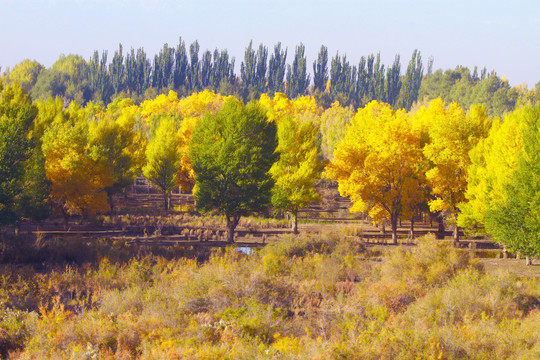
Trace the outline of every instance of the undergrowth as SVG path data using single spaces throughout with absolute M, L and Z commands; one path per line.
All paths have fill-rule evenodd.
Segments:
M 32 255 L 19 254 L 20 264 L 6 259 L 10 246 L 5 247 L 0 282 L 0 356 L 13 359 L 372 359 L 532 359 L 540 356 L 540 282 L 536 279 L 520 279 L 501 274 L 491 275 L 465 253 L 426 236 L 413 248 L 397 248 L 373 259 L 365 248 L 353 238 L 338 233 L 290 236 L 247 255 L 232 247 L 214 250 L 202 257 L 189 249 L 145 250 L 103 240 L 90 244 L 77 244 L 54 255 L 54 241 Z M 37 266 L 35 261 L 45 254 L 56 256 L 56 265 Z M 65 259 L 68 254 L 77 261 Z

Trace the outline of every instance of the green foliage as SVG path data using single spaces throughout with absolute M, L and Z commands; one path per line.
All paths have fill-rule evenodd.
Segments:
M 272 203 L 277 210 L 290 212 L 294 216 L 293 229 L 297 234 L 297 219 L 298 211 L 319 198 L 315 188 L 315 184 L 319 178 L 323 165 L 319 158 L 320 149 L 317 143 L 318 127 L 310 120 L 303 121 L 289 116 L 279 120 L 278 127 L 278 144 L 277 151 L 280 155 L 279 160 L 271 167 L 270 172 L 275 182 L 272 192 Z
M 421 55 L 419 51 L 414 50 L 412 57 L 408 65 L 406 73 L 403 82 L 403 86 L 398 105 L 408 111 L 412 107 L 413 102 L 417 101 L 419 92 L 421 86 L 423 73 L 423 68 Z
M 540 256 L 540 215 L 538 211 L 540 207 L 540 184 L 538 180 L 540 173 L 540 106 L 524 108 L 522 114 L 525 127 L 523 134 L 523 150 L 519 155 L 517 166 L 512 176 L 512 180 L 505 186 L 506 196 L 506 201 L 489 210 L 486 215 L 486 227 L 488 231 L 496 240 L 501 242 L 511 251 L 534 257 Z
M 268 92 L 270 96 L 271 96 L 278 92 L 284 93 L 284 81 L 286 66 L 287 48 L 284 52 L 281 48 L 281 43 L 279 43 L 274 46 L 274 53 L 270 55 L 268 67 Z
M 438 70 L 431 74 L 426 75 L 423 80 L 418 95 L 418 101 L 427 101 L 440 97 L 446 102 L 455 102 L 464 108 L 468 108 L 475 104 L 480 104 L 484 105 L 489 116 L 501 116 L 505 113 L 514 110 L 518 97 L 518 89 L 510 87 L 507 80 L 498 76 L 494 71 L 488 74 L 486 68 L 483 69 L 481 77 L 475 71 L 472 75 L 468 68 L 463 66 L 458 66 L 453 70 Z
M 29 98 L 18 84 L 14 84 L 5 88 L 0 94 L 0 225 L 11 224 L 20 219 L 25 209 L 20 208 L 33 205 L 39 206 L 43 199 L 35 192 L 39 192 L 35 185 L 42 181 L 43 172 L 40 170 L 39 149 L 34 150 L 35 141 L 28 136 L 37 113 L 37 107 L 32 104 Z M 27 207 L 28 212 L 32 212 L 31 208 Z M 37 204 L 30 204 L 35 200 Z
M 268 172 L 277 157 L 275 150 L 277 146 L 276 125 L 268 121 L 263 111 L 254 102 L 244 106 L 236 100 L 232 99 L 226 102 L 221 110 L 214 115 L 208 114 L 201 118 L 192 135 L 192 146 L 189 154 L 195 173 L 195 196 L 198 208 L 204 211 L 217 211 L 226 217 L 229 230 L 229 240 L 232 241 L 233 232 L 241 216 L 266 209 L 270 201 L 270 192 L 274 184 Z
M 293 99 L 299 96 L 305 95 L 310 82 L 310 76 L 307 72 L 307 61 L 305 55 L 305 46 L 301 43 L 300 45 L 296 46 L 295 55 L 292 65 L 287 65 L 287 84 L 286 91 L 288 98 Z
M 505 202 L 507 197 L 505 188 L 512 179 L 520 152 L 523 151 L 523 134 L 525 125 L 523 110 L 515 110 L 514 112 L 506 114 L 503 120 L 495 119 L 486 139 L 481 139 L 478 143 L 470 152 L 471 163 L 468 169 L 467 187 L 465 194 L 467 201 L 458 205 L 461 211 L 458 216 L 458 225 L 462 226 L 473 232 L 485 233 L 485 220 L 486 212 Z
M 313 64 L 314 82 L 314 89 L 319 91 L 324 92 L 327 82 L 329 78 L 328 71 L 328 49 L 326 46 L 322 45 L 319 51 L 318 57 L 316 61 L 315 60 Z

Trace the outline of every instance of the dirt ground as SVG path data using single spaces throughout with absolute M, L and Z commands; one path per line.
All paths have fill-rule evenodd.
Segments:
M 525 259 L 490 259 L 484 258 L 479 260 L 485 266 L 486 271 L 496 273 L 496 272 L 509 273 L 521 277 L 540 277 L 540 259 L 533 260 L 533 265 L 529 266 L 525 265 Z

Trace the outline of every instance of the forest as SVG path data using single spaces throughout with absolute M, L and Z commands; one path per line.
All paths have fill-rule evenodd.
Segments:
M 0 357 L 15 359 L 169 359 L 262 358 L 320 359 L 501 358 L 530 359 L 540 357 L 540 284 L 537 277 L 488 270 L 470 246 L 476 238 L 485 239 L 531 266 L 540 255 L 540 140 L 540 82 L 533 88 L 512 86 L 493 71 L 464 68 L 433 71 L 432 57 L 424 68 L 420 51 L 414 51 L 403 75 L 398 54 L 391 66 L 382 65 L 379 54 L 362 57 L 357 66 L 338 53 L 329 61 L 327 48 L 322 46 L 310 74 L 303 44 L 297 45 L 291 64 L 279 42 L 269 57 L 267 47 L 248 45 L 238 76 L 234 72 L 234 61 L 224 49 L 200 53 L 198 41 L 186 48 L 181 38 L 176 49 L 165 44 L 151 62 L 142 48 L 124 53 L 121 44 L 109 64 L 106 51 L 87 60 L 77 55 L 62 56 L 50 69 L 27 59 L 0 76 Z M 216 223 L 212 236 L 223 239 L 227 247 L 165 246 L 109 235 L 141 222 L 145 223 L 143 240 L 150 238 L 148 228 L 167 240 L 166 226 L 185 226 L 187 239 L 199 237 Z M 331 189 L 348 202 L 350 214 L 332 227 L 301 217 Z M 129 209 L 130 191 L 142 176 L 159 196 L 159 206 Z M 279 228 L 279 236 L 245 253 L 234 246 L 241 231 L 249 237 L 267 227 Z M 370 226 L 390 233 L 381 247 L 363 241 Z M 104 229 L 88 238 L 80 232 L 67 239 L 61 237 L 86 224 Z M 415 236 L 415 226 L 425 226 L 431 220 L 438 224 L 437 234 Z M 193 199 L 193 207 L 172 202 L 184 193 Z M 402 236 L 405 221 L 410 228 L 410 236 Z M 46 237 L 39 229 L 54 226 Z M 470 240 L 464 249 L 463 236 Z

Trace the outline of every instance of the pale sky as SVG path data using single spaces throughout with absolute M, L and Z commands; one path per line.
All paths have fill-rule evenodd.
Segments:
M 143 47 L 151 60 L 165 42 L 175 48 L 181 36 L 188 47 L 193 41 L 198 40 L 202 50 L 227 49 L 236 59 L 237 74 L 246 47 L 252 39 L 256 47 L 260 42 L 268 47 L 270 54 L 278 41 L 288 48 L 287 63 L 291 62 L 296 44 L 304 43 L 310 71 L 321 45 L 328 46 L 330 58 L 337 53 L 346 54 L 351 64 L 358 64 L 360 57 L 379 52 L 385 65 L 391 65 L 395 55 L 400 54 L 403 74 L 414 49 L 420 50 L 425 65 L 430 56 L 434 56 L 434 69 L 452 69 L 459 65 L 492 69 L 515 85 L 526 82 L 529 87 L 540 81 L 540 0 L 491 1 L 477 0 L 371 0 L 313 0 L 309 1 L 287 0 L 258 1 L 236 0 L 216 1 L 156 0 L 0 0 L 0 65 L 3 71 L 27 58 L 36 60 L 48 67 L 56 61 L 60 54 L 79 54 L 88 60 L 94 50 L 109 50 L 109 62 L 120 42 L 126 50 Z

